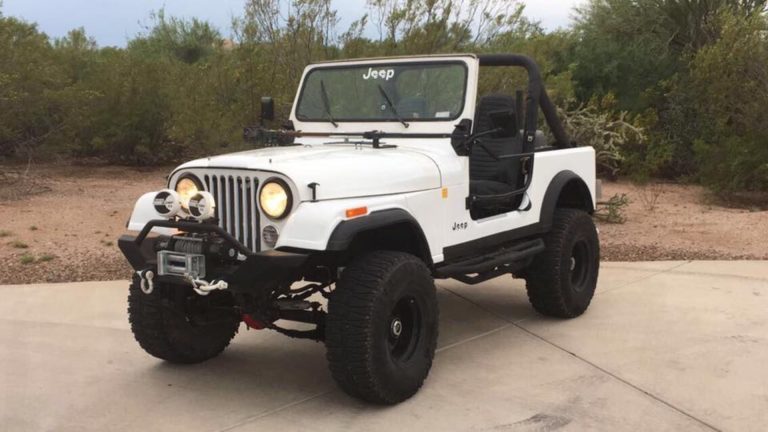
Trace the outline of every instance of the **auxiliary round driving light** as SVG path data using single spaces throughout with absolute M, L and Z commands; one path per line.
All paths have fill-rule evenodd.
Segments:
M 194 218 L 201 221 L 209 219 L 213 217 L 215 213 L 215 201 L 213 196 L 210 192 L 201 191 L 203 192 L 198 192 L 191 197 L 189 201 L 188 210 L 189 214 Z
M 158 192 L 153 200 L 153 206 L 158 214 L 164 217 L 170 218 L 178 214 L 181 209 L 181 205 L 179 195 L 175 191 L 168 189 Z

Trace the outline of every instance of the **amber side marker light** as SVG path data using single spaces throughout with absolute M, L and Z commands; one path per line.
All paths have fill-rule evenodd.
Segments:
M 359 207 L 357 208 L 347 209 L 346 212 L 346 217 L 348 218 L 352 218 L 365 215 L 369 213 L 367 207 Z

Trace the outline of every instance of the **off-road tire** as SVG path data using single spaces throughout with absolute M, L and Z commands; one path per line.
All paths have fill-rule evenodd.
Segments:
M 238 330 L 240 319 L 233 308 L 231 314 L 226 309 L 234 304 L 230 294 L 223 292 L 213 292 L 206 297 L 194 298 L 197 294 L 192 291 L 190 287 L 156 284 L 151 295 L 141 291 L 138 278 L 134 278 L 129 290 L 128 303 L 128 312 L 131 329 L 137 342 L 149 354 L 172 363 L 190 364 L 202 362 L 217 356 L 226 348 Z M 195 302 L 201 312 L 193 319 L 188 312 L 190 302 Z M 205 314 L 206 324 L 200 324 L 200 313 Z M 218 307 L 214 309 L 209 306 Z
M 406 253 L 390 251 L 376 251 L 363 256 L 344 270 L 338 283 L 329 300 L 329 309 L 326 321 L 326 336 L 327 356 L 332 375 L 340 387 L 350 395 L 372 403 L 395 404 L 408 399 L 420 389 L 429 372 L 434 356 L 438 334 L 438 307 L 434 282 L 426 265 L 416 257 Z M 400 321 L 400 334 L 395 330 Z
M 585 313 L 593 297 L 599 272 L 599 241 L 597 231 L 592 218 L 585 212 L 573 209 L 557 209 L 554 216 L 552 229 L 545 237 L 546 250 L 537 256 L 531 265 L 525 272 L 528 297 L 535 310 L 544 315 L 560 318 L 573 318 Z

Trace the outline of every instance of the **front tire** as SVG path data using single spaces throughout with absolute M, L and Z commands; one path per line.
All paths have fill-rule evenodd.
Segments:
M 574 318 L 584 313 L 592 300 L 596 286 L 599 269 L 599 241 L 597 231 L 591 217 L 585 212 L 574 209 L 556 209 L 552 229 L 545 237 L 546 250 L 537 256 L 532 264 L 526 271 L 526 286 L 529 299 L 535 310 L 544 315 L 560 318 Z
M 129 289 L 128 304 L 128 312 L 131 329 L 137 342 L 148 354 L 172 363 L 190 364 L 202 362 L 217 356 L 227 347 L 237 331 L 241 320 L 234 307 L 234 302 L 230 294 L 225 292 L 214 292 L 204 297 L 198 295 L 189 287 L 165 284 L 156 284 L 151 294 L 141 292 L 139 280 L 136 276 Z
M 378 251 L 363 256 L 344 270 L 336 288 L 330 297 L 326 328 L 327 355 L 331 372 L 338 385 L 349 395 L 374 403 L 393 404 L 406 400 L 417 392 L 428 375 L 435 352 L 438 333 L 438 308 L 434 282 L 426 265 L 416 257 L 406 253 L 390 251 Z

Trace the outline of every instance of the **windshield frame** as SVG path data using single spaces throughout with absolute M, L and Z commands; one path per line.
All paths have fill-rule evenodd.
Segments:
M 311 74 L 319 70 L 370 68 L 378 68 L 384 66 L 425 66 L 442 65 L 461 66 L 464 72 L 463 87 L 461 98 L 461 104 L 454 116 L 438 118 L 404 118 L 409 123 L 431 123 L 454 122 L 462 116 L 466 108 L 470 70 L 466 62 L 459 59 L 416 61 L 400 60 L 384 63 L 378 61 L 370 62 L 332 64 L 328 65 L 324 64 L 313 67 L 305 73 L 293 109 L 296 120 L 302 123 L 330 123 L 327 118 L 312 119 L 299 117 L 299 107 L 304 97 L 308 79 Z M 401 123 L 398 118 L 371 118 L 355 119 L 339 118 L 333 117 L 337 123 Z

